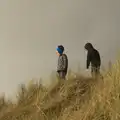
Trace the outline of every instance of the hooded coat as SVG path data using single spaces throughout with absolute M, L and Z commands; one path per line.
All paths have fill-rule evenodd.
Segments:
M 101 63 L 101 60 L 99 52 L 93 47 L 91 43 L 87 43 L 85 46 L 85 48 L 88 52 L 87 55 L 86 68 L 88 69 L 90 65 L 90 62 L 92 67 L 97 67 L 95 68 L 100 67 Z

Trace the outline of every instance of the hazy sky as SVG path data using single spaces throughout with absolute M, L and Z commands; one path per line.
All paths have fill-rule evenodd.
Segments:
M 18 84 L 26 81 L 34 77 L 45 77 L 49 75 L 51 71 L 56 69 L 57 57 L 55 53 L 56 46 L 59 44 L 63 44 L 65 46 L 66 52 L 69 58 L 69 63 L 70 67 L 77 66 L 78 62 L 80 62 L 82 68 L 85 68 L 85 56 L 84 45 L 87 41 L 92 42 L 95 47 L 100 51 L 102 57 L 102 61 L 105 63 L 110 59 L 114 58 L 120 46 L 120 0 L 0 0 L 0 92 L 6 92 L 7 94 L 11 94 L 17 88 Z

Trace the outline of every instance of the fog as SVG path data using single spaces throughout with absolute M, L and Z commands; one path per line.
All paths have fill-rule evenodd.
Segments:
M 110 60 L 114 60 L 118 52 L 120 44 L 120 6 L 120 0 L 0 0 L 0 92 L 5 92 L 7 96 L 11 94 L 15 91 L 19 84 L 28 81 L 32 78 L 44 78 L 45 82 L 49 82 L 47 78 L 53 70 L 56 70 L 57 58 L 56 53 L 55 55 L 56 46 L 60 44 L 64 45 L 66 53 L 69 59 L 69 68 L 75 69 L 79 62 L 81 68 L 85 69 L 85 64 L 86 56 L 84 48 L 84 44 L 87 42 L 92 42 L 92 43 L 98 51 L 99 49 L 102 59 L 103 66 Z

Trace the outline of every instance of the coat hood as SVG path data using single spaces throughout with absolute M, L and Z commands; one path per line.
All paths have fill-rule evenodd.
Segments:
M 90 50 L 94 49 L 92 44 L 90 43 L 86 43 L 84 47 L 85 49 L 89 51 Z

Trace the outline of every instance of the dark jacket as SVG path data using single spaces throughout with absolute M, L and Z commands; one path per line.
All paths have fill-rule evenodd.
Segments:
M 101 60 L 99 52 L 93 47 L 91 43 L 87 43 L 85 46 L 85 49 L 88 51 L 87 56 L 86 68 L 88 69 L 90 65 L 91 62 L 91 66 L 94 67 L 100 67 L 101 63 Z
M 60 55 L 58 59 L 57 72 L 63 71 L 67 73 L 68 65 L 68 59 L 66 54 L 61 54 L 63 55 Z

